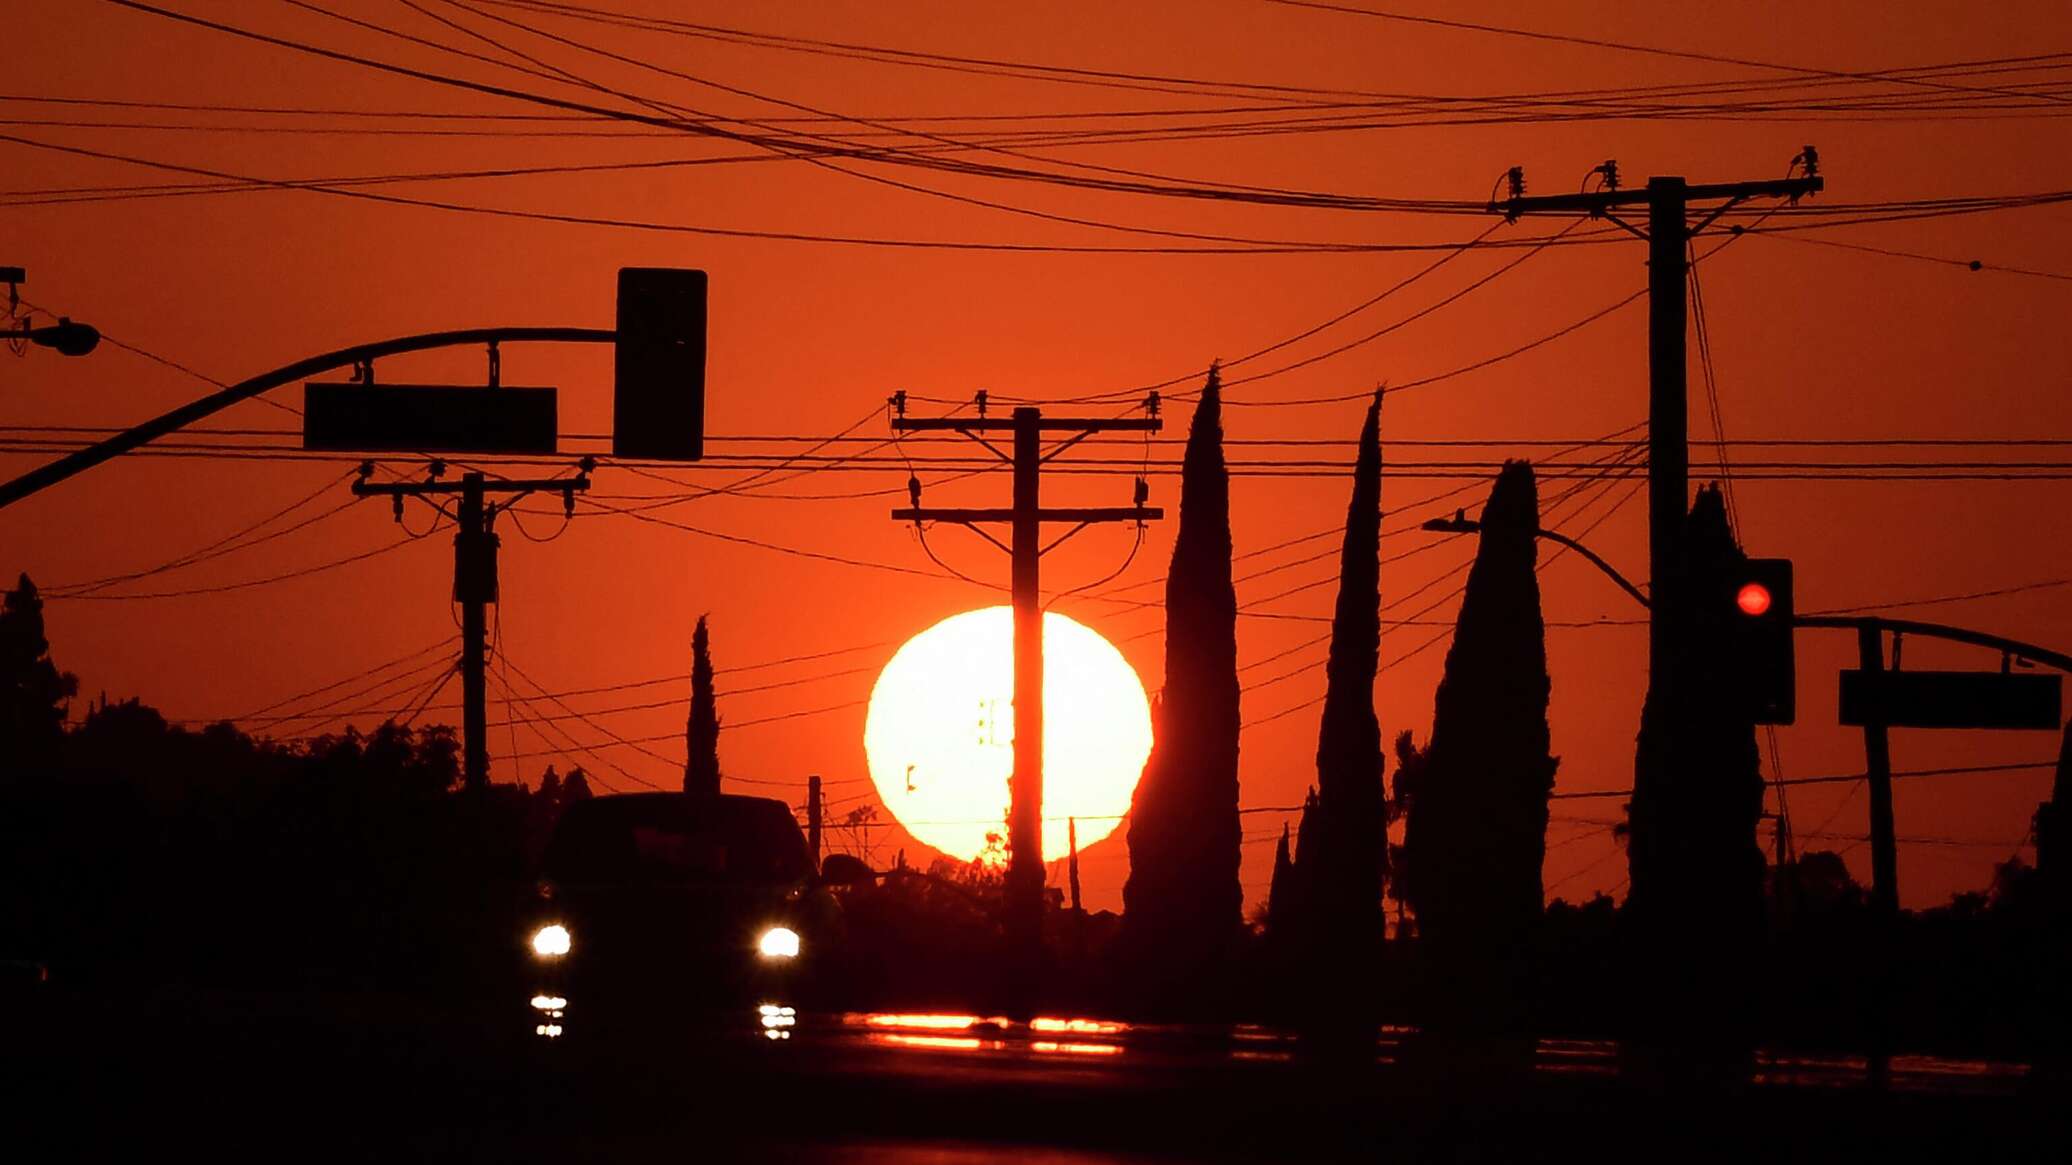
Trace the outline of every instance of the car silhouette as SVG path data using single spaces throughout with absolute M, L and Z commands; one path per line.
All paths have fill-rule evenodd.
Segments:
M 599 796 L 570 806 L 559 820 L 542 859 L 538 902 L 525 940 L 536 990 L 532 1000 L 539 1035 L 561 1035 L 570 1019 L 584 1021 L 623 1008 L 646 1018 L 666 1012 L 732 1009 L 745 1002 L 789 1007 L 839 934 L 839 905 L 819 882 L 805 838 L 789 807 L 779 800 L 743 796 L 642 793 Z

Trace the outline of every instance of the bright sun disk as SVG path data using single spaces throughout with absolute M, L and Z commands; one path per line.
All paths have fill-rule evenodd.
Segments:
M 953 615 L 910 639 L 884 667 L 871 693 L 865 729 L 865 746 L 871 775 L 883 803 L 904 827 L 925 843 L 965 861 L 983 853 L 989 831 L 1005 838 L 1014 737 L 1012 609 L 1000 606 Z M 1059 613 L 1044 614 L 1045 678 L 1043 849 L 1046 863 L 1067 855 L 1067 817 L 1078 817 L 1078 842 L 1083 849 L 1119 827 L 1152 744 L 1149 705 L 1141 681 L 1121 653 L 1096 632 Z

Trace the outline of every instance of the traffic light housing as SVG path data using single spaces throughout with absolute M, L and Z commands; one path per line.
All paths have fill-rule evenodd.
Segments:
M 1791 724 L 1795 717 L 1794 600 L 1792 562 L 1787 559 L 1746 559 L 1721 572 L 1707 601 L 1715 613 L 1711 621 L 1723 631 L 1719 641 L 1724 656 L 1725 689 L 1755 724 Z
M 692 461 L 702 458 L 706 355 L 707 275 L 703 270 L 664 268 L 623 268 L 618 272 L 612 451 L 616 457 Z

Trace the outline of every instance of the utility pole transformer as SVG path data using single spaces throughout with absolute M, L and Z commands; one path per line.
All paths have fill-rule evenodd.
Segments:
M 420 482 L 371 482 L 372 463 L 363 464 L 360 478 L 351 486 L 355 496 L 391 496 L 399 522 L 404 498 L 459 493 L 452 600 L 462 605 L 463 788 L 470 791 L 486 790 L 489 780 L 486 717 L 487 606 L 498 599 L 498 539 L 494 531 L 495 514 L 529 493 L 540 491 L 561 492 L 566 510 L 572 513 L 575 492 L 589 489 L 592 462 L 586 457 L 576 477 L 526 481 L 487 481 L 482 472 L 467 472 L 458 483 L 434 478 Z M 511 494 L 511 500 L 497 507 L 486 503 L 487 494 Z
M 1043 509 L 1039 500 L 1041 465 L 1079 441 L 1098 432 L 1156 432 L 1162 429 L 1155 392 L 1145 400 L 1145 418 L 1045 418 L 1037 407 L 1016 407 L 1010 419 L 986 418 L 981 395 L 978 417 L 914 419 L 904 416 L 905 393 L 893 396 L 895 432 L 954 431 L 978 441 L 1013 467 L 1012 507 L 1007 509 L 921 508 L 919 481 L 910 477 L 911 507 L 891 512 L 896 521 L 957 523 L 977 529 L 981 524 L 1010 524 L 1011 587 L 1014 618 L 1014 762 L 1010 788 L 1009 839 L 1010 859 L 1006 882 L 1006 921 L 1010 945 L 1024 969 L 1036 967 L 1039 950 L 1044 866 L 1042 858 L 1043 700 L 1044 669 L 1039 564 L 1042 555 L 1092 524 L 1112 522 L 1142 522 L 1163 518 L 1162 508 L 1144 506 L 1145 491 L 1140 478 L 1134 506 Z M 1045 522 L 1070 522 L 1072 528 L 1046 546 L 1040 541 Z M 1000 452 L 982 433 L 1008 431 L 1013 437 L 1012 456 Z M 1045 432 L 1071 434 L 1046 453 L 1041 446 Z

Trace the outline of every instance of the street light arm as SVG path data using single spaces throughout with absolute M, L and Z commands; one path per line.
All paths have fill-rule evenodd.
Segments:
M 1578 541 L 1556 531 L 1541 528 L 1534 531 L 1534 536 L 1556 542 L 1581 555 L 1631 596 L 1645 609 L 1651 606 L 1647 595 L 1630 582 L 1605 560 Z M 1422 528 L 1429 531 L 1451 533 L 1463 533 L 1480 532 L 1483 523 L 1458 516 L 1453 518 L 1432 519 L 1424 523 Z
M 0 485 L 0 509 L 233 405 L 295 380 L 397 354 L 444 347 L 509 342 L 612 343 L 616 338 L 615 330 L 566 327 L 498 327 L 429 333 L 354 346 L 301 360 L 232 385 L 85 448 L 76 451 Z
M 1578 553 L 1595 566 L 1631 596 L 1644 608 L 1651 608 L 1648 596 L 1623 576 L 1604 559 L 1575 539 L 1555 531 L 1544 529 L 1535 530 L 1536 536 L 1556 542 Z

